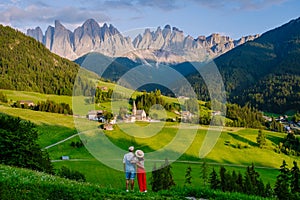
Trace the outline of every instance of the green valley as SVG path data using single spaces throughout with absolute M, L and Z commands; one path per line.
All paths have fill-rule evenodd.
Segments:
M 37 125 L 37 129 L 39 133 L 39 144 L 44 148 L 70 137 L 75 136 L 68 140 L 47 149 L 53 162 L 55 169 L 59 169 L 62 166 L 66 166 L 83 173 L 89 182 L 106 185 L 113 185 L 117 188 L 123 187 L 123 172 L 118 171 L 106 166 L 93 157 L 85 147 L 75 148 L 71 146 L 72 142 L 80 141 L 80 137 L 77 135 L 78 131 L 74 123 L 77 119 L 72 116 L 13 108 L 2 105 L 1 112 L 10 115 L 19 117 L 31 121 Z M 285 159 L 290 167 L 295 159 L 298 163 L 300 158 L 277 153 L 274 150 L 285 134 L 268 131 L 264 131 L 267 139 L 267 146 L 263 148 L 259 148 L 256 142 L 256 138 L 258 133 L 258 129 L 224 127 L 215 147 L 205 158 L 211 171 L 214 166 L 217 170 L 222 165 L 237 171 L 244 171 L 246 167 L 254 163 L 262 178 L 265 182 L 269 181 L 274 185 L 279 166 Z M 116 124 L 113 131 L 103 131 L 106 136 L 117 146 L 125 150 L 134 142 L 135 148 L 140 148 L 147 152 L 155 151 L 162 148 L 174 138 L 179 127 L 177 122 L 162 122 L 151 124 L 154 128 L 162 131 L 153 136 L 145 139 L 143 135 L 137 135 L 133 141 L 131 136 L 129 136 L 122 130 L 134 132 L 139 129 L 132 129 L 132 124 Z M 193 167 L 193 185 L 201 184 L 202 180 L 198 178 L 201 164 L 204 160 L 199 158 L 199 151 L 209 126 L 205 125 L 200 125 L 192 127 L 196 132 L 195 138 L 189 147 L 179 159 L 172 164 L 174 172 L 174 179 L 178 185 L 182 185 L 184 181 L 184 172 L 188 165 Z M 86 124 L 86 128 L 93 127 L 97 127 L 98 122 L 92 122 L 86 119 L 79 119 Z M 147 160 L 146 167 L 151 170 L 155 164 L 162 163 L 164 159 L 162 157 L 162 161 L 155 161 Z M 150 124 L 144 122 L 136 122 L 136 124 L 142 131 L 144 126 Z M 69 155 L 71 160 L 61 161 L 62 155 Z M 26 93 L 30 99 L 38 96 L 37 93 Z M 119 155 L 119 160 L 114 161 L 121 165 L 122 155 Z M 8 97 L 14 99 L 13 95 L 9 96 L 10 91 L 4 91 Z M 191 129 L 186 129 L 184 134 L 188 135 Z M 43 99 L 49 96 L 40 94 Z M 110 174 L 115 174 L 111 177 L 105 177 Z M 59 102 L 60 97 L 56 96 Z M 150 177 L 151 173 L 147 175 Z

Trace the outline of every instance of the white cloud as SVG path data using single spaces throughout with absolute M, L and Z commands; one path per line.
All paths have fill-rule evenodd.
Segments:
M 100 10 L 88 10 L 83 8 L 70 6 L 63 7 L 57 8 L 53 6 L 48 6 L 44 4 L 44 6 L 34 4 L 30 4 L 23 8 L 17 5 L 10 5 L 2 9 L 0 17 L 0 23 L 7 25 L 11 25 L 17 28 L 21 29 L 24 27 L 32 25 L 37 26 L 43 24 L 52 24 L 55 20 L 59 20 L 63 23 L 69 24 L 70 27 L 73 24 L 82 24 L 85 20 L 89 18 L 93 18 L 99 22 L 105 22 L 111 19 Z

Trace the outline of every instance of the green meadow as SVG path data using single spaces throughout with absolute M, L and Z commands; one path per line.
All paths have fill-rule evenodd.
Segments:
M 222 131 L 213 149 L 207 154 L 205 158 L 199 158 L 199 154 L 203 141 L 207 134 L 217 134 L 217 131 L 213 129 L 208 132 L 209 126 L 199 126 L 183 124 L 172 122 L 157 122 L 153 123 L 147 122 L 121 123 L 114 125 L 114 130 L 110 131 L 103 131 L 98 128 L 100 124 L 83 118 L 60 114 L 35 111 L 24 109 L 13 108 L 7 105 L 0 105 L 0 112 L 19 117 L 23 119 L 29 120 L 36 124 L 39 135 L 39 143 L 42 148 L 47 148 L 51 159 L 56 170 L 63 166 L 82 172 L 86 177 L 87 181 L 99 185 L 114 188 L 124 188 L 124 174 L 122 170 L 122 164 L 123 152 L 127 151 L 128 146 L 133 145 L 138 149 L 144 150 L 148 156 L 146 159 L 146 165 L 149 188 L 151 174 L 151 170 L 155 165 L 158 167 L 163 163 L 165 158 L 168 158 L 172 164 L 172 170 L 175 182 L 179 186 L 183 186 L 185 179 L 185 171 L 189 165 L 192 169 L 192 186 L 197 187 L 205 182 L 200 178 L 201 167 L 204 160 L 208 165 L 209 172 L 214 168 L 218 171 L 221 165 L 225 166 L 228 171 L 234 170 L 243 174 L 248 166 L 254 163 L 257 169 L 265 183 L 269 182 L 274 185 L 278 173 L 278 169 L 284 159 L 291 168 L 293 160 L 300 162 L 299 158 L 276 153 L 273 149 L 286 134 L 267 131 L 264 131 L 267 139 L 267 147 L 260 149 L 256 143 L 256 138 L 258 133 L 258 129 L 223 127 Z M 24 92 L 18 92 L 6 90 L 0 90 L 6 94 L 9 100 L 32 100 L 36 102 L 49 99 L 58 102 L 64 102 L 72 104 L 72 97 L 51 95 L 43 95 L 38 93 Z M 94 152 L 103 144 L 92 141 L 97 141 L 101 137 L 106 138 L 115 146 L 119 148 L 118 153 L 111 157 L 107 152 Z M 120 166 L 113 168 L 95 158 L 103 156 L 112 162 L 114 166 Z M 71 146 L 71 142 L 78 142 L 82 140 L 85 146 L 77 148 Z M 155 156 L 152 157 L 152 153 L 165 149 L 166 153 L 159 157 Z M 60 157 L 64 155 L 70 156 L 70 160 L 62 161 Z M 80 108 L 80 115 L 84 116 L 87 108 Z M 109 108 L 111 106 L 107 102 L 103 107 Z M 61 141 L 63 142 L 49 148 L 49 146 Z M 84 97 L 76 97 L 83 101 Z M 65 141 L 62 140 L 70 137 L 71 138 Z M 171 158 L 167 156 L 172 154 Z

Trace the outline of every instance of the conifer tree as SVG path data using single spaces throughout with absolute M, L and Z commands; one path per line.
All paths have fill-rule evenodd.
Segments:
M 160 190 L 161 183 L 160 183 L 161 181 L 159 177 L 159 171 L 156 166 L 156 164 L 154 164 L 154 166 L 152 170 L 152 175 L 150 181 L 152 189 L 152 191 L 156 192 Z
M 294 161 L 293 164 L 293 166 L 291 170 L 291 192 L 294 193 L 299 193 L 300 191 L 300 171 L 296 161 Z
M 275 193 L 279 199 L 288 199 L 290 195 L 290 187 L 289 189 L 290 181 L 290 170 L 286 167 L 288 166 L 285 160 L 283 160 L 283 162 L 281 166 L 280 167 L 280 173 L 277 177 L 274 190 Z
M 185 181 L 184 185 L 186 186 L 187 185 L 191 185 L 192 182 L 191 181 L 192 178 L 191 173 L 192 170 L 190 166 L 188 166 L 188 169 L 187 167 L 185 177 Z
M 242 192 L 243 190 L 243 177 L 241 173 L 239 172 L 237 176 L 237 178 L 236 182 L 237 186 L 236 191 L 238 192 Z
M 173 175 L 171 170 L 172 168 L 170 164 L 169 163 L 168 159 L 166 157 L 164 165 L 162 165 L 161 170 L 162 187 L 165 191 L 166 190 L 170 189 L 173 186 L 175 186 L 175 181 L 174 183 Z
M 252 165 L 247 167 L 247 168 L 244 181 L 244 192 L 247 194 L 256 194 L 258 189 L 259 177 L 260 176 L 258 172 L 255 171 L 255 168 L 253 162 Z
M 256 139 L 257 143 L 261 149 L 264 145 L 265 147 L 266 141 L 265 134 L 261 131 L 263 130 L 259 130 L 258 133 L 258 135 Z
M 238 188 L 237 183 L 237 179 L 238 177 L 234 169 L 232 172 L 232 174 L 229 181 L 230 181 L 229 187 L 229 191 L 233 192 L 236 191 L 237 191 L 237 186 Z
M 243 193 L 248 194 L 252 194 L 254 190 L 253 187 L 251 180 L 250 174 L 246 172 L 245 175 L 243 185 Z M 249 166 L 247 169 L 248 171 Z
M 201 167 L 201 173 L 200 177 L 202 178 L 204 186 L 206 186 L 206 184 L 208 181 L 208 172 L 209 168 L 208 168 L 206 160 L 204 160 Z
M 258 182 L 257 182 L 255 195 L 264 196 L 265 194 L 265 187 L 263 182 L 261 178 Z
M 264 197 L 269 197 L 273 196 L 273 190 L 269 182 L 268 182 L 265 187 L 265 192 L 263 196 Z
M 220 184 L 222 191 L 227 191 L 228 187 L 228 178 L 225 167 L 223 166 L 221 166 L 220 171 Z
M 219 189 L 220 185 L 220 179 L 219 181 L 218 176 L 214 168 L 213 169 L 213 170 L 210 175 L 209 184 L 210 182 L 210 188 L 215 190 L 218 189 Z
M 171 170 L 172 167 L 171 166 L 168 161 L 168 159 L 165 159 L 165 163 L 159 168 L 157 169 L 155 164 L 152 172 L 151 182 L 152 190 L 156 192 L 160 190 L 167 190 L 171 188 L 173 186 L 175 186 L 175 184 Z

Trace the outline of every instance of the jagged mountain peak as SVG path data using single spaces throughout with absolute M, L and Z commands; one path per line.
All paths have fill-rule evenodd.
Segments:
M 43 42 L 43 33 L 40 27 L 39 26 L 34 29 L 28 29 L 27 31 L 27 35 L 32 37 L 36 39 L 37 41 L 42 42 Z
M 165 25 L 164 29 L 171 29 L 171 26 L 167 24 L 168 25 Z
M 100 27 L 98 23 L 93 19 L 89 19 L 85 21 L 82 26 L 83 27 L 86 29 L 89 28 L 95 29 L 99 29 Z
M 55 26 L 55 28 L 65 28 L 61 23 L 59 20 L 55 20 L 55 24 L 54 22 Z
M 88 19 L 83 23 L 86 24 L 98 24 L 96 20 L 92 18 Z
M 172 31 L 181 32 L 183 33 L 183 31 L 178 29 L 177 27 L 174 27 L 173 26 Z
M 107 23 L 104 23 L 102 27 L 104 29 L 108 29 L 108 27 Z
M 112 35 L 119 34 L 121 33 L 116 29 L 118 28 L 115 28 L 111 23 L 109 26 L 109 30 Z
M 43 43 L 53 52 L 61 56 L 72 60 L 77 58 L 92 51 L 101 53 L 111 57 L 116 57 L 133 50 L 153 49 L 147 52 L 146 59 L 148 55 L 153 59 L 153 56 L 158 56 L 154 53 L 157 51 L 168 51 L 168 54 L 158 54 L 164 56 L 163 60 L 165 61 L 176 62 L 183 59 L 178 57 L 185 57 L 185 59 L 191 59 L 194 61 L 203 61 L 204 58 L 213 58 L 233 48 L 238 45 L 250 40 L 257 38 L 257 36 L 246 37 L 241 39 L 238 41 L 234 41 L 227 36 L 223 36 L 217 32 L 207 37 L 201 36 L 194 38 L 189 35 L 185 36 L 183 31 L 176 27 L 172 27 L 169 24 L 165 25 L 163 29 L 159 26 L 156 30 L 145 29 L 144 33 L 140 34 L 134 38 L 125 37 L 111 24 L 104 23 L 101 27 L 96 20 L 91 18 L 86 20 L 82 25 L 77 28 L 73 32 L 64 27 L 59 20 L 55 20 L 55 27 L 49 26 L 44 35 L 39 28 L 27 30 L 27 35 L 31 36 Z M 208 52 L 206 56 L 202 55 L 204 52 Z M 158 60 L 161 58 L 155 58 Z

